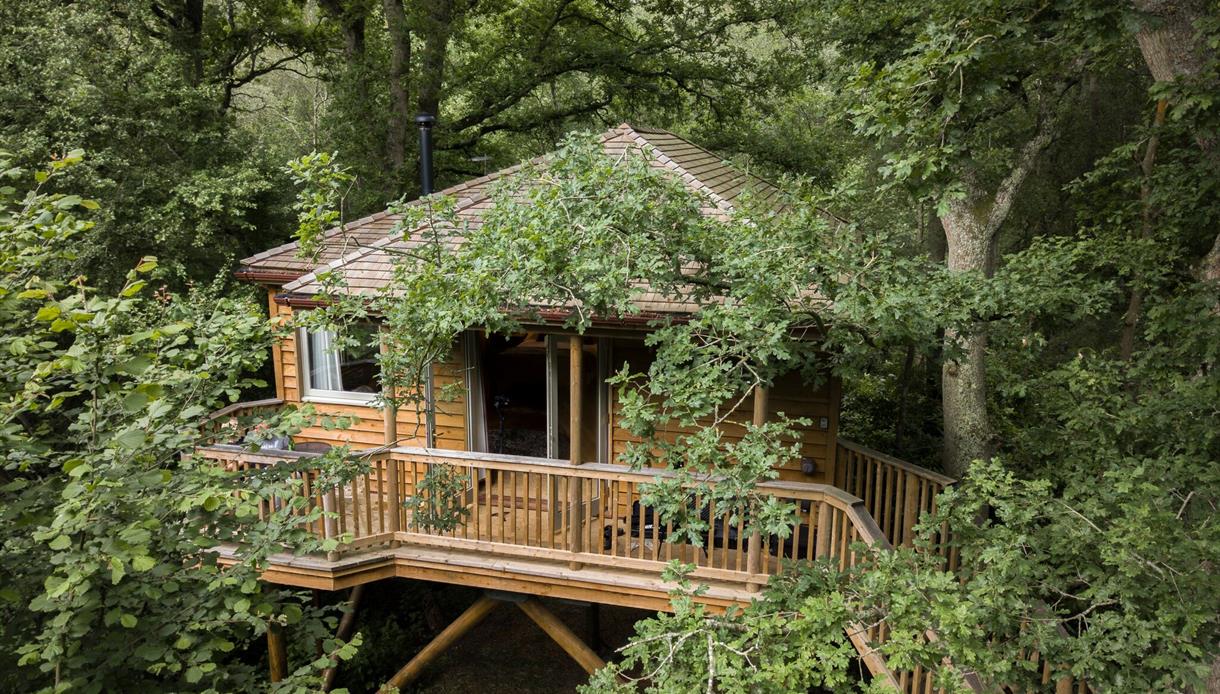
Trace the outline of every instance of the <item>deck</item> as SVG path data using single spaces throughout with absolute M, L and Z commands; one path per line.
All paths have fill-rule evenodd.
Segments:
M 729 514 L 707 519 L 709 528 L 697 545 L 679 541 L 672 526 L 658 524 L 641 498 L 641 486 L 671 472 L 609 464 L 572 465 L 570 461 L 411 447 L 379 448 L 352 454 L 354 477 L 325 487 L 307 462 L 321 454 L 290 451 L 252 451 L 244 446 L 217 444 L 198 449 L 198 453 L 237 475 L 253 477 L 270 466 L 294 463 L 301 523 L 314 536 L 337 540 L 337 548 L 325 554 L 301 555 L 288 551 L 271 556 L 263 580 L 288 586 L 335 590 L 392 577 L 419 579 L 518 593 L 666 611 L 673 586 L 661 578 L 670 559 L 696 565 L 692 577 L 708 589 L 699 599 L 714 611 L 750 602 L 770 578 L 795 562 L 829 558 L 844 568 L 856 564 L 858 543 L 883 548 L 911 544 L 920 515 L 935 510 L 937 495 L 954 480 L 850 442 L 839 440 L 832 485 L 783 481 L 763 483 L 761 491 L 793 505 L 799 515 L 791 536 L 746 536 L 740 519 Z M 891 672 L 875 649 L 888 638 L 885 623 L 849 633 L 869 670 L 903 692 L 934 692 L 932 671 Z M 428 491 L 425 474 L 445 467 L 453 485 L 444 500 Z M 223 562 L 233 562 L 240 548 L 224 544 L 217 549 Z M 287 500 L 261 500 L 260 514 L 270 515 Z M 1063 678 L 1058 691 L 1085 691 L 1083 684 Z M 952 550 L 940 550 L 948 568 L 958 561 Z M 1054 675 L 1050 663 L 1039 663 L 1046 679 Z

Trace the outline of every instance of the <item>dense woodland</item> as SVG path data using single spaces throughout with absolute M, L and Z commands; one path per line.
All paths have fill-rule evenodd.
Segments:
M 593 678 L 591 691 L 854 691 L 862 688 L 842 627 L 885 610 L 897 634 L 887 658 L 968 667 L 987 681 L 1037 681 L 1037 673 L 1011 672 L 1020 651 L 1035 645 L 1100 691 L 1220 692 L 1220 60 L 1220 6 L 1203 0 L 758 2 L 383 0 L 14 0 L 0 4 L 0 499 L 0 689 L 8 691 L 254 691 L 267 689 L 264 632 L 291 628 L 295 671 L 276 691 L 317 691 L 324 668 L 341 661 L 339 685 L 365 692 L 386 678 L 373 665 L 421 621 L 411 600 L 389 605 L 348 643 L 332 638 L 340 609 L 256 581 L 260 559 L 282 542 L 317 543 L 286 522 L 261 523 L 219 472 L 188 457 L 206 412 L 266 389 L 268 348 L 279 332 L 265 317 L 265 297 L 231 277 L 237 259 L 299 237 L 307 250 L 323 228 L 419 196 L 413 115 L 435 112 L 438 188 L 562 147 L 551 192 L 503 209 L 468 253 L 396 278 L 410 305 L 379 296 L 399 356 L 383 372 L 406 382 L 458 326 L 514 327 L 495 311 L 518 297 L 545 295 L 543 275 L 607 312 L 626 302 L 615 243 L 587 243 L 615 233 L 658 286 L 673 282 L 671 257 L 698 256 L 709 270 L 702 280 L 739 300 L 656 336 L 659 363 L 647 375 L 617 380 L 624 393 L 669 393 L 663 406 L 639 395 L 630 422 L 644 432 L 660 417 L 697 417 L 708 402 L 748 390 L 773 376 L 756 361 L 827 367 L 844 380 L 844 434 L 962 480 L 927 526 L 953 525 L 964 562 L 954 576 L 910 549 L 877 555 L 867 569 L 786 574 L 747 612 L 712 619 L 680 592 L 674 613 L 643 621 L 623 663 Z M 672 185 L 641 169 L 597 167 L 586 135 L 623 121 L 669 129 L 790 190 L 792 212 L 710 224 Z M 683 454 L 750 486 L 783 451 L 779 424 L 736 452 L 692 435 Z M 786 329 L 815 315 L 827 338 L 816 354 L 794 346 Z M 509 255 L 515 228 L 547 229 L 528 267 Z M 238 566 L 222 570 L 207 549 L 219 538 L 251 547 Z M 815 285 L 834 303 L 811 305 L 792 289 Z M 301 410 L 272 424 L 288 432 L 311 416 Z M 337 302 L 331 320 L 367 309 Z M 470 268 L 500 268 L 494 287 Z M 914 636 L 929 627 L 941 636 L 934 644 Z

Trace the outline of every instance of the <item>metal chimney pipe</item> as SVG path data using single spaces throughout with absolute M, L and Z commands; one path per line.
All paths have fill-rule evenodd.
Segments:
M 421 196 L 425 196 L 433 193 L 432 138 L 432 129 L 436 122 L 435 116 L 425 113 L 421 113 L 416 116 L 415 121 L 419 129 L 420 167 L 420 174 Z

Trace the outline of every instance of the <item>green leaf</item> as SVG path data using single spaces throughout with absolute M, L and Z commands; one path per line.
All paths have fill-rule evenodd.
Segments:
M 138 555 L 132 559 L 132 569 L 138 572 L 142 572 L 150 570 L 156 566 L 156 561 L 151 556 L 145 555 Z
M 146 432 L 139 428 L 132 427 L 124 431 L 115 437 L 115 441 L 123 448 L 134 449 L 143 444 L 146 438 Z
M 137 616 L 127 613 L 123 613 L 120 618 L 120 623 L 125 627 L 130 629 L 133 628 L 137 625 L 138 621 Z
M 122 405 L 124 410 L 129 413 L 136 413 L 143 409 L 149 401 L 149 397 L 146 393 L 140 390 L 133 390 L 124 397 Z

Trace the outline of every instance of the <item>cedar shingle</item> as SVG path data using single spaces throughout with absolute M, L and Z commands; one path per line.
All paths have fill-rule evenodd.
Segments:
M 242 260 L 242 269 L 255 277 L 259 272 L 296 273 L 299 277 L 283 286 L 285 294 L 308 297 L 322 291 L 316 273 L 342 268 L 347 291 L 360 295 L 374 293 L 391 282 L 396 258 L 421 246 L 425 225 L 415 229 L 404 239 L 393 230 L 402 216 L 384 211 L 325 232 L 318 264 L 296 256 L 298 244 L 292 243 L 273 248 Z M 754 193 L 757 201 L 778 208 L 782 197 L 779 190 L 761 178 L 738 170 L 715 154 L 666 131 L 622 125 L 601 135 L 603 146 L 608 154 L 618 157 L 631 150 L 648 152 L 651 166 L 663 169 L 677 176 L 691 188 L 707 196 L 708 204 L 701 210 L 707 215 L 722 218 L 732 209 L 731 200 L 748 188 Z M 439 191 L 455 198 L 455 214 L 464 229 L 475 229 L 481 224 L 483 214 L 493 206 L 487 192 L 492 184 L 524 167 L 520 164 Z M 645 289 L 636 302 L 641 311 L 659 313 L 687 313 L 697 307 L 694 303 L 656 294 Z M 464 239 L 456 233 L 452 241 L 459 245 Z M 545 156 L 531 161 L 545 164 Z

